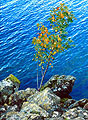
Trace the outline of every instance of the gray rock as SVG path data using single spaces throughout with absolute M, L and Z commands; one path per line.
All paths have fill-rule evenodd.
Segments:
M 4 118 L 5 116 L 8 112 L 13 112 L 11 111 L 15 112 L 18 111 L 18 106 L 16 105 L 12 106 L 6 105 L 8 104 L 4 104 L 0 109 L 0 116 L 1 118 L 1 115 L 4 120 L 3 116 Z M 0 119 L 0 120 L 1 120 L 2 119 Z
M 76 79 L 76 78 L 70 75 L 66 76 L 65 75 L 59 76 L 60 75 L 55 75 L 51 77 L 47 83 L 46 82 L 44 86 L 41 86 L 43 87 L 39 90 L 42 90 L 46 88 L 47 87 L 48 87 L 58 96 L 62 98 L 71 98 L 71 96 L 69 94 L 72 90 L 74 83 Z
M 61 108 L 57 105 L 60 103 L 60 98 L 53 93 L 50 88 L 47 88 L 42 91 L 29 97 L 28 100 L 30 103 L 35 103 L 45 110 L 50 113 L 53 113 L 51 112 L 57 109 L 61 110 L 59 109 Z
M 8 113 L 6 116 L 6 120 L 44 120 L 44 118 L 38 114 L 34 114 L 28 113 L 27 114 L 22 112 L 19 113 L 15 112 L 12 113 L 12 112 Z
M 88 111 L 83 109 L 79 107 L 75 108 L 69 110 L 62 115 L 63 120 L 64 119 L 71 120 L 86 120 L 88 119 Z M 79 119 L 77 119 L 77 118 L 78 118 Z M 80 118 L 81 118 L 82 119 L 80 119 Z
M 87 110 L 88 110 L 88 101 L 84 106 L 83 108 Z
M 88 104 L 88 99 L 84 98 L 85 99 L 82 99 L 78 101 L 76 101 L 76 102 L 72 104 L 68 107 L 69 109 L 77 107 L 82 107 L 83 108 L 84 107 L 87 102 Z
M 18 91 L 20 85 L 20 81 L 14 76 L 12 74 L 10 75 L 5 79 L 1 81 L 0 82 L 0 104 L 3 105 L 3 104 L 8 102 L 8 97 L 13 93 L 17 91 Z
M 32 104 L 28 102 L 24 102 L 24 103 L 20 112 L 16 112 L 14 109 L 16 105 L 12 108 L 10 108 L 10 109 L 5 112 L 7 113 L 2 114 L 1 118 L 0 119 L 1 120 L 41 120 L 45 117 L 49 116 L 49 113 L 40 107 L 36 104 L 34 104 L 36 103 Z
M 13 111 L 9 111 L 11 112 L 8 112 L 2 116 L 1 116 L 0 120 L 21 120 L 21 118 L 18 112 Z
M 49 117 L 49 113 L 45 110 L 39 106 L 35 103 L 24 102 L 22 106 L 22 108 L 20 112 L 21 114 L 21 112 L 23 113 L 30 114 L 28 113 L 33 114 L 38 114 L 43 117 Z
M 73 99 L 63 98 L 62 100 L 61 98 L 60 105 L 63 111 L 64 112 L 68 111 L 69 108 L 68 107 L 77 101 Z
M 31 88 L 27 88 L 26 90 L 21 90 L 16 92 L 9 97 L 9 105 L 16 105 L 14 104 L 18 105 L 20 111 L 22 105 L 24 101 L 26 101 L 28 97 L 36 93 L 37 93 L 39 92 L 35 89 Z

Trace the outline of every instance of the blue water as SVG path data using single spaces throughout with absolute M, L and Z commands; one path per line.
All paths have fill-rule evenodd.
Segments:
M 42 23 L 48 27 L 47 17 L 48 19 L 49 15 L 49 11 L 54 7 L 57 7 L 61 1 L 62 0 L 1 0 L 0 3 L 0 80 L 4 79 L 5 78 L 10 74 L 14 74 L 15 76 L 21 80 L 21 84 L 20 89 L 24 89 L 28 87 L 36 87 L 36 66 L 37 68 L 36 62 L 33 62 L 32 60 L 34 52 L 34 47 L 32 44 L 32 38 L 35 37 L 38 31 L 37 30 L 36 24 L 39 22 L 44 22 Z M 62 75 L 62 74 L 75 76 L 77 79 L 73 88 L 71 95 L 74 99 L 88 98 L 88 1 L 86 0 L 64 0 L 63 2 L 68 6 L 70 10 L 74 12 L 74 14 L 77 19 L 69 26 L 68 31 L 68 36 L 69 36 L 73 39 L 75 46 L 76 47 L 71 48 L 68 50 L 58 55 L 53 63 L 54 66 L 52 70 L 50 67 L 45 77 L 45 81 L 47 81 L 52 75 L 57 74 Z M 41 76 L 39 73 L 39 80 Z

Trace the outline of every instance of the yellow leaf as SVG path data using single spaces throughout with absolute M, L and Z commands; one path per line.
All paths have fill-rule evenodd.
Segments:
M 43 69 L 44 69 L 43 65 L 42 68 Z
M 38 65 L 41 66 L 41 64 Z
M 55 22 L 54 18 L 52 21 Z
M 58 36 L 58 41 L 62 41 L 63 40 L 59 37 Z
M 52 54 L 55 55 L 57 52 L 56 51 Z
M 46 44 L 44 46 L 46 49 Z
M 56 33 L 58 30 L 55 30 Z
M 55 45 L 58 43 L 54 42 L 54 46 Z

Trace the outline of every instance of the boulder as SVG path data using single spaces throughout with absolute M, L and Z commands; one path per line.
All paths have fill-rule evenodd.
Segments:
M 47 81 L 43 87 L 42 85 L 42 89 L 41 87 L 40 91 L 46 88 L 47 87 L 48 87 L 58 96 L 62 98 L 71 98 L 71 96 L 69 94 L 72 90 L 74 83 L 76 79 L 76 78 L 70 75 L 66 76 L 65 75 L 59 76 L 60 75 L 55 75 L 51 77 L 48 81 L 48 83 Z
M 17 105 L 11 106 L 10 106 L 6 104 L 4 104 L 0 109 L 0 117 L 4 119 L 4 118 L 8 112 L 10 112 L 14 111 L 14 112 L 18 111 L 18 106 Z
M 62 99 L 61 100 L 60 105 L 64 113 L 65 112 L 68 110 L 68 107 L 76 102 L 76 100 L 72 99 L 64 98 Z
M 48 117 L 49 115 L 49 113 L 38 105 L 36 103 L 24 102 L 22 106 L 22 108 L 20 112 L 21 114 L 21 112 L 24 113 L 30 114 L 28 113 L 33 114 L 38 114 L 43 117 Z
M 42 91 L 29 97 L 27 100 L 31 103 L 35 103 L 45 110 L 51 114 L 54 110 L 59 109 L 60 111 L 60 107 L 58 105 L 60 102 L 60 98 L 53 93 L 50 88 L 47 88 Z
M 44 118 L 38 114 L 27 113 L 26 111 L 26 113 L 20 112 L 9 112 L 2 118 L 0 118 L 0 120 L 44 120 Z
M 83 108 L 84 107 L 87 102 L 88 104 L 88 99 L 84 98 L 85 99 L 82 99 L 78 101 L 76 101 L 76 102 L 72 104 L 68 107 L 69 109 L 77 107 L 82 107 Z
M 9 105 L 15 105 L 16 104 L 18 106 L 19 110 L 20 110 L 23 103 L 24 102 L 26 101 L 28 97 L 36 93 L 38 93 L 38 91 L 36 89 L 32 88 L 28 88 L 25 90 L 20 90 L 16 92 L 9 97 Z
M 11 112 L 6 112 L 6 114 L 3 114 L 0 118 L 0 120 L 21 120 L 19 113 L 14 111 L 9 111 Z
M 8 109 L 8 110 L 1 115 L 0 120 L 43 120 L 44 116 L 47 116 L 49 114 L 47 112 L 42 109 L 42 108 L 37 105 L 34 104 L 34 105 L 28 103 L 27 105 L 26 101 L 23 106 L 21 111 L 19 112 L 16 111 L 16 105 L 11 107 L 11 105 Z
M 0 105 L 4 105 L 3 104 L 8 102 L 8 99 L 10 95 L 17 91 L 18 91 L 20 85 L 20 81 L 13 75 L 12 74 L 10 75 L 5 79 L 1 81 L 0 82 Z
M 88 110 L 88 101 L 84 106 L 83 108 L 87 110 Z
M 88 120 L 88 111 L 83 109 L 79 107 L 71 109 L 70 109 L 62 115 L 62 118 L 68 120 Z

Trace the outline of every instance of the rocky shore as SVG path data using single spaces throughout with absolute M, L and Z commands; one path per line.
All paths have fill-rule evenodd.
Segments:
M 36 89 L 32 88 L 28 88 L 25 90 L 19 90 L 20 82 L 15 76 L 11 74 L 5 79 L 1 81 L 0 82 L 0 120 L 88 120 L 88 99 L 85 98 L 78 101 L 75 100 L 71 98 L 71 97 L 69 94 L 72 90 L 76 78 L 73 76 L 67 75 L 69 76 L 61 75 L 63 76 L 56 75 L 52 76 L 42 88 L 38 92 Z

